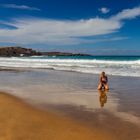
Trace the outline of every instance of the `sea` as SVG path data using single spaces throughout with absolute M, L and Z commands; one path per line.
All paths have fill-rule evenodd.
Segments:
M 96 74 L 100 74 L 103 70 L 104 71 L 109 75 L 126 76 L 136 77 L 140 77 L 140 56 L 34 56 L 30 57 L 0 57 L 0 68 L 22 68 L 41 69 L 50 69 L 62 71 L 70 71 L 84 73 Z

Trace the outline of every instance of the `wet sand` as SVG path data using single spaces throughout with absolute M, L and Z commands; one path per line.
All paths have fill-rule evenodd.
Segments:
M 51 112 L 38 110 L 24 103 L 19 99 L 17 99 L 17 98 L 1 92 L 0 95 L 0 140 L 85 140 L 89 139 L 103 140 L 106 138 L 107 140 L 111 140 L 112 136 L 99 130 L 95 128 L 90 128 L 82 124 L 78 123 L 73 120 L 58 115 Z
M 36 135 L 42 135 L 35 132 L 39 130 L 43 131 L 43 135 L 49 132 L 47 128 L 48 124 L 46 117 L 53 118 L 53 121 L 49 121 L 49 125 L 54 126 L 51 135 L 53 138 L 49 138 L 52 140 L 56 134 L 56 137 L 60 133 L 59 129 L 59 125 L 61 126 L 62 122 L 64 122 L 62 132 L 66 130 L 65 137 L 64 139 L 68 139 L 66 136 L 73 135 L 74 129 L 78 130 L 76 137 L 81 140 L 83 138 L 89 139 L 93 136 L 95 140 L 102 139 L 107 140 L 111 139 L 112 140 L 140 140 L 140 108 L 139 110 L 140 102 L 140 88 L 139 84 L 140 82 L 140 78 L 136 77 L 129 77 L 109 76 L 110 91 L 106 93 L 97 91 L 98 75 L 86 74 L 70 72 L 65 72 L 49 70 L 41 70 L 25 71 L 20 71 L 1 71 L 0 76 L 0 91 L 7 91 L 11 96 L 5 96 L 13 100 L 13 95 L 19 98 L 18 103 L 22 104 L 23 108 L 18 110 L 26 110 L 25 112 L 17 111 L 21 113 L 15 113 L 14 117 L 19 119 L 19 124 L 21 124 L 17 126 L 13 126 L 18 124 L 15 122 L 12 123 L 13 127 L 17 127 L 17 132 L 19 126 L 25 125 L 25 130 L 26 126 L 28 131 L 25 135 L 29 136 L 28 135 L 29 129 L 31 129 L 31 135 L 35 137 L 33 133 Z M 16 110 L 13 102 L 12 101 L 13 109 L 11 110 Z M 55 121 L 57 122 L 58 126 L 51 122 Z M 39 140 L 41 136 L 37 136 Z M 81 137 L 77 136 L 81 134 Z M 66 124 L 70 123 L 71 125 Z M 24 122 L 28 122 L 27 124 Z M 28 127 L 28 123 L 30 124 Z M 33 124 L 33 128 L 31 127 Z M 49 127 L 50 129 L 53 127 Z

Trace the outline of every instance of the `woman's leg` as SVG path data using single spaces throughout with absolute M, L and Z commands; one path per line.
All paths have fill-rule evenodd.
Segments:
M 104 84 L 105 90 L 109 90 L 109 88 L 108 84 Z
M 101 90 L 102 89 L 102 85 L 103 84 L 99 83 L 98 88 L 98 90 Z

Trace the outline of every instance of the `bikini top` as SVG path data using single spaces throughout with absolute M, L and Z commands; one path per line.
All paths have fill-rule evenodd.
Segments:
M 107 77 L 105 76 L 106 77 L 101 77 L 101 82 L 106 83 L 107 81 Z

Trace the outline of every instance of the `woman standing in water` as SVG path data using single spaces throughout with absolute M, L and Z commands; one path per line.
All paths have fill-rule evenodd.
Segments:
M 102 72 L 100 76 L 100 82 L 99 80 L 98 90 L 102 90 L 103 87 L 105 90 L 109 90 L 108 81 L 108 79 L 105 73 L 106 72 Z

